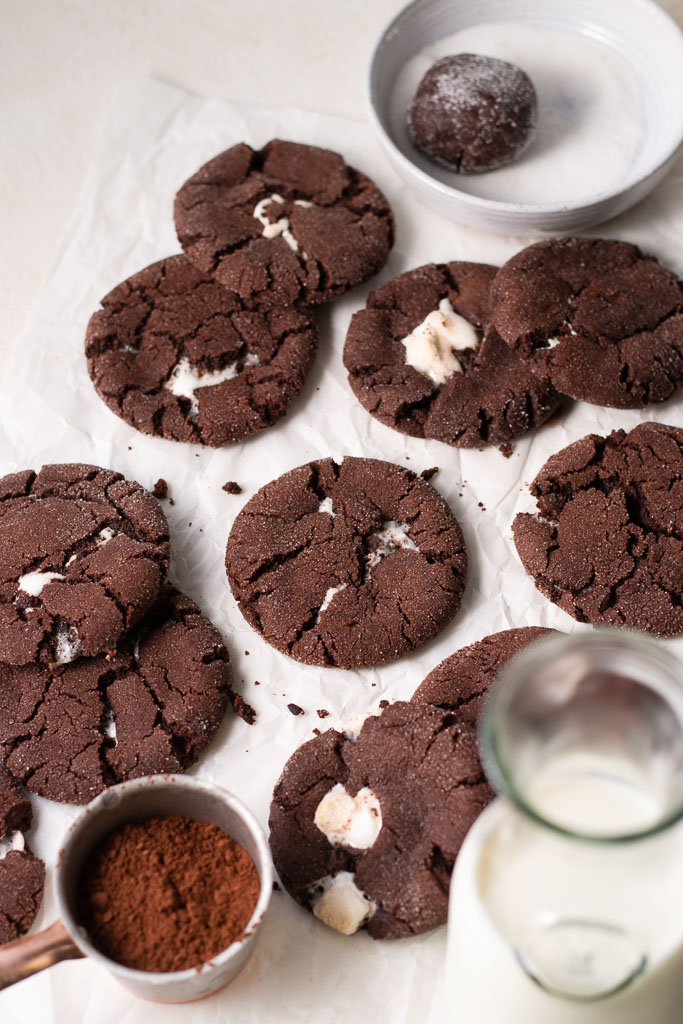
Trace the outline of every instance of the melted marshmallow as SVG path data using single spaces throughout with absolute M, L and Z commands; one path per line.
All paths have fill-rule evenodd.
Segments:
M 56 579 L 65 579 L 64 575 L 56 572 L 36 572 L 38 571 L 25 574 L 18 579 L 18 588 L 32 597 L 38 597 L 41 593 L 45 585 Z
M 333 510 L 333 503 L 331 497 L 325 497 L 320 503 L 318 509 L 318 513 L 325 513 L 329 515 L 334 518 L 336 514 Z
M 117 740 L 117 731 L 114 713 L 111 707 L 107 707 L 104 713 L 102 723 L 103 731 L 105 736 L 115 741 Z
M 343 726 L 342 732 L 347 739 L 353 742 L 357 740 L 364 723 L 370 717 L 376 717 L 380 714 L 380 710 L 375 710 L 362 713 L 352 719 Z
M 338 783 L 328 791 L 318 804 L 314 817 L 314 823 L 332 845 L 341 845 L 359 849 L 369 849 L 375 842 L 382 828 L 382 817 L 379 799 L 369 787 L 362 787 L 353 798 L 349 795 L 342 784 Z
M 320 621 L 320 617 L 327 609 L 331 603 L 335 595 L 346 588 L 348 584 L 344 583 L 335 587 L 331 587 L 327 590 L 322 603 L 318 611 L 318 615 L 316 621 L 317 625 Z
M 366 561 L 367 566 L 370 570 L 379 563 L 386 556 L 399 549 L 418 551 L 420 550 L 408 534 L 410 528 L 408 524 L 397 521 L 386 521 L 382 530 L 372 535 L 380 541 L 379 545 L 369 554 Z
M 97 536 L 96 541 L 96 545 L 99 547 L 107 543 L 115 537 L 118 533 L 111 527 L 104 527 Z
M 164 386 L 178 397 L 188 398 L 191 404 L 190 415 L 193 420 L 197 418 L 199 411 L 199 404 L 194 391 L 205 387 L 214 386 L 237 376 L 238 360 L 217 371 L 200 372 L 193 366 L 187 358 L 183 357 L 175 366 Z M 243 366 L 255 366 L 260 364 L 259 357 L 249 352 L 243 361 Z
M 462 367 L 455 354 L 456 351 L 476 347 L 478 343 L 478 336 L 476 330 L 469 322 L 454 311 L 448 298 L 443 298 L 439 304 L 438 310 L 430 312 L 423 322 L 401 341 L 405 348 L 405 362 L 430 378 L 435 385 L 443 384 L 452 374 L 462 372 Z
M 55 664 L 60 665 L 69 663 L 76 659 L 81 653 L 81 646 L 77 631 L 72 627 L 61 626 L 58 630 L 55 641 L 56 655 Z
M 17 830 L 8 834 L 4 839 L 0 840 L 0 860 L 4 859 L 7 854 L 13 851 L 23 851 L 25 848 L 25 839 L 23 833 Z
M 269 239 L 281 236 L 290 248 L 295 252 L 299 248 L 298 243 L 291 231 L 289 218 L 283 217 L 272 223 L 267 216 L 266 209 L 271 203 L 284 204 L 285 200 L 281 195 L 274 193 L 262 200 L 255 206 L 252 215 L 256 219 L 263 225 L 262 236 Z M 303 207 L 310 207 L 314 204 L 305 200 L 294 200 L 294 204 Z
M 376 911 L 377 905 L 366 897 L 355 885 L 353 873 L 342 871 L 333 876 L 326 876 L 313 886 L 312 911 L 317 918 L 330 927 L 345 935 L 354 934 Z

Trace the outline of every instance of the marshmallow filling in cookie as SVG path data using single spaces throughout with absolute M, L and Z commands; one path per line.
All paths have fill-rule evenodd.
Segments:
M 361 788 L 352 798 L 341 783 L 337 783 L 322 799 L 315 810 L 314 823 L 332 845 L 341 845 L 363 850 L 368 849 L 374 844 L 382 828 L 382 817 L 380 803 L 374 792 L 368 787 Z
M 102 717 L 102 731 L 105 736 L 116 743 L 117 741 L 117 729 L 113 710 L 107 706 Z
M 81 645 L 79 636 L 75 628 L 60 625 L 55 636 L 55 649 L 56 653 L 55 664 L 60 665 L 69 663 L 76 659 L 81 654 Z
M 578 334 L 568 321 L 565 321 L 561 329 L 564 330 L 568 328 L 567 332 L 555 336 L 551 336 L 539 343 L 539 347 L 545 349 L 551 349 L 557 346 L 567 337 L 578 337 Z
M 295 252 L 299 248 L 298 243 L 291 231 L 289 218 L 283 216 L 276 221 L 270 221 L 265 209 L 273 203 L 284 204 L 285 200 L 281 195 L 274 193 L 260 201 L 254 208 L 252 216 L 263 225 L 262 236 L 268 239 L 272 239 L 281 236 L 290 248 Z M 305 200 L 294 200 L 294 204 L 303 207 L 310 207 L 314 204 Z
M 368 569 L 372 569 L 384 558 L 398 549 L 403 549 L 415 551 L 420 551 L 409 535 L 409 525 L 403 522 L 387 520 L 384 524 L 383 529 L 375 533 L 371 536 L 377 539 L 379 543 L 367 556 L 366 563 Z
M 18 589 L 31 596 L 36 597 L 40 596 L 45 585 L 56 579 L 65 579 L 64 575 L 56 572 L 42 572 L 34 571 L 22 575 L 18 580 Z
M 370 717 L 377 717 L 382 712 L 379 709 L 362 713 L 352 719 L 345 724 L 342 730 L 345 737 L 352 742 L 356 741 L 365 722 Z
M 237 366 L 256 366 L 260 364 L 259 357 L 252 353 L 248 353 L 243 361 L 236 361 L 217 371 L 199 372 L 185 356 L 176 364 L 164 386 L 176 396 L 190 399 L 190 415 L 193 420 L 197 419 L 199 411 L 199 404 L 194 392 L 202 388 L 216 385 L 236 377 L 239 371 Z
M 97 547 L 100 547 L 107 543 L 119 534 L 111 527 L 104 527 L 98 534 L 96 538 L 96 543 Z
M 17 583 L 19 590 L 32 597 L 39 597 L 44 587 L 54 580 L 65 580 L 64 574 L 51 571 L 42 572 L 38 571 L 33 571 L 20 576 Z M 117 536 L 117 531 L 110 527 L 104 527 L 96 536 L 95 541 L 96 547 L 101 547 Z M 68 566 L 79 556 L 74 552 L 64 565 Z
M 321 501 L 318 509 L 318 513 L 322 513 L 327 514 L 334 518 L 336 514 L 333 510 L 333 503 L 331 497 L 326 497 Z
M 455 353 L 459 350 L 474 348 L 478 345 L 478 334 L 474 327 L 464 318 L 455 312 L 448 297 L 440 301 L 438 309 L 429 313 L 425 320 L 401 341 L 405 348 L 405 363 L 430 378 L 435 385 L 442 385 L 453 373 L 462 373 L 462 367 Z
M 316 622 L 316 626 L 320 621 L 321 615 L 326 611 L 336 594 L 342 591 L 348 586 L 345 582 L 335 587 L 328 588 L 318 612 Z
M 4 859 L 8 853 L 15 851 L 23 851 L 25 848 L 25 838 L 22 832 L 17 830 L 6 835 L 0 842 L 0 860 Z
M 353 873 L 342 871 L 332 876 L 327 876 L 310 887 L 312 913 L 326 925 L 345 935 L 352 935 L 377 911 L 377 904 L 370 900 L 356 887 Z

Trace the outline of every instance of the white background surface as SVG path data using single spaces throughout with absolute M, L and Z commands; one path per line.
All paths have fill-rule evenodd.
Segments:
M 518 442 L 509 461 L 496 452 L 457 452 L 437 443 L 405 438 L 371 420 L 354 401 L 339 361 L 349 315 L 365 300 L 363 288 L 321 314 L 321 353 L 303 394 L 286 421 L 242 445 L 212 453 L 140 436 L 108 412 L 92 392 L 82 357 L 83 330 L 100 297 L 124 276 L 177 249 L 169 210 L 174 191 L 200 163 L 238 138 L 261 144 L 276 133 L 337 148 L 376 179 L 395 206 L 398 240 L 382 279 L 428 260 L 466 259 L 502 261 L 523 245 L 520 239 L 489 236 L 459 228 L 421 207 L 386 166 L 366 125 L 288 110 L 246 111 L 219 98 L 293 106 L 363 119 L 363 71 L 372 40 L 398 3 L 366 2 L 133 3 L 11 4 L 1 6 L 2 250 L 0 254 L 0 353 L 15 352 L 14 366 L 1 389 L 3 419 L 0 473 L 52 460 L 87 460 L 115 467 L 150 487 L 159 475 L 168 478 L 177 504 L 168 509 L 174 552 L 172 576 L 211 615 L 228 639 L 238 686 L 260 714 L 256 726 L 228 720 L 197 770 L 242 795 L 265 824 L 272 786 L 287 755 L 320 724 L 314 709 L 327 707 L 336 726 L 385 696 L 407 698 L 427 671 L 453 650 L 496 629 L 536 622 L 571 631 L 577 624 L 539 597 L 514 556 L 508 530 L 513 514 L 529 502 L 523 487 L 550 453 L 589 431 L 633 426 L 649 414 L 600 410 L 579 404 L 533 438 Z M 451 627 L 419 654 L 376 672 L 347 673 L 303 668 L 267 648 L 246 626 L 228 592 L 221 564 L 227 532 L 244 501 L 268 479 L 309 458 L 346 453 L 388 458 L 417 469 L 440 465 L 435 483 L 462 523 L 472 562 L 463 608 Z M 218 1020 L 335 1022 L 443 1020 L 438 981 L 446 930 L 392 944 L 337 937 L 277 893 L 256 954 L 240 978 L 221 994 L 193 1007 L 155 1007 L 136 1001 L 90 963 L 68 963 L 0 995 L 0 1022 L 101 1022 L 204 1024 Z M 604 234 L 636 241 L 683 275 L 683 162 L 669 180 L 636 210 L 605 227 Z M 52 861 L 72 810 L 39 802 L 34 846 Z M 683 423 L 680 397 L 653 411 L 663 422 Z M 183 85 L 207 101 L 136 76 L 141 72 Z M 219 488 L 228 479 L 239 480 L 245 495 L 228 497 Z M 301 704 L 307 714 L 294 720 L 285 710 L 287 700 Z M 39 925 L 50 922 L 53 913 L 49 888 Z M 28 331 L 22 333 L 29 307 L 42 292 Z M 98 135 L 105 146 L 95 164 L 94 148 Z M 83 178 L 91 165 L 95 175 L 82 193 Z

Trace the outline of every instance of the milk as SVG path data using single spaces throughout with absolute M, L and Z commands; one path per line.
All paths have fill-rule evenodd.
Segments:
M 568 839 L 531 823 L 507 801 L 499 798 L 486 809 L 470 832 L 458 857 L 452 878 L 446 970 L 450 1019 L 459 1024 L 660 1024 L 675 1024 L 683 1019 L 683 916 L 679 910 L 683 889 L 683 830 L 680 824 L 651 839 L 614 846 Z M 579 1003 L 550 995 L 531 980 L 520 965 L 512 946 L 517 938 L 530 943 L 533 952 L 533 936 L 560 918 L 571 921 L 607 921 L 623 929 L 628 939 L 617 947 L 617 968 L 623 968 L 622 954 L 634 956 L 629 965 L 637 976 L 624 990 L 607 998 Z M 558 818 L 574 819 L 578 812 L 589 829 L 591 821 L 608 831 L 604 818 L 613 800 L 621 805 L 612 812 L 621 828 L 630 823 L 634 831 L 656 820 L 658 810 L 642 790 L 616 781 L 614 777 L 564 777 L 560 774 L 540 781 L 533 796 Z M 541 940 L 537 948 L 546 957 L 553 943 Z

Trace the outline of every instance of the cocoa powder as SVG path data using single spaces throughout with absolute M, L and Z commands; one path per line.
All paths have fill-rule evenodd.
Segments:
M 80 919 L 95 946 L 106 956 L 126 966 L 152 972 L 176 971 L 200 965 L 214 957 L 242 935 L 257 902 L 260 886 L 254 863 L 245 849 L 216 826 L 175 815 L 140 819 L 117 827 L 91 852 L 83 870 L 78 899 Z

